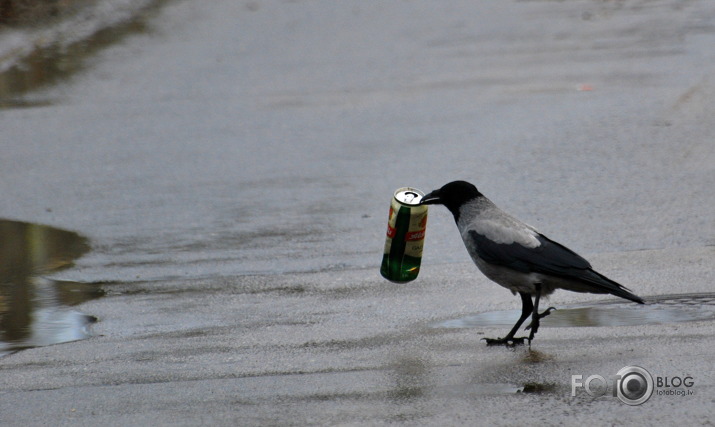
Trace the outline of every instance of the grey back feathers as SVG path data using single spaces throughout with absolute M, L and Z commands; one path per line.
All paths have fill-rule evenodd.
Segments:
M 508 244 L 517 243 L 525 247 L 534 248 L 539 246 L 538 233 L 534 228 L 518 220 L 500 209 L 486 197 L 482 196 L 464 203 L 459 209 L 459 215 L 456 222 L 463 239 L 468 238 L 467 233 L 473 230 L 495 243 L 502 244 Z

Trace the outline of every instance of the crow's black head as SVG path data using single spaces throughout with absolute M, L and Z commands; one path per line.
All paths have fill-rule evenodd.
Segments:
M 447 184 L 440 188 L 425 195 L 420 203 L 425 205 L 434 204 L 441 204 L 447 207 L 457 220 L 459 216 L 460 207 L 465 203 L 483 196 L 473 184 L 463 181 L 455 181 Z

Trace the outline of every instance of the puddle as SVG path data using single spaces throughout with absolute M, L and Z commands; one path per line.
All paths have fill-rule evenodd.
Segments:
M 653 325 L 697 321 L 715 320 L 715 292 L 704 294 L 677 294 L 646 298 L 646 305 L 615 301 L 606 301 L 573 306 L 559 307 L 548 316 L 541 320 L 541 327 L 587 327 Z M 446 320 L 432 324 L 432 328 L 442 328 L 511 327 L 519 317 L 521 310 L 505 310 L 482 313 L 457 319 Z
M 0 220 L 0 357 L 20 349 L 55 344 L 90 337 L 89 327 L 96 319 L 73 310 L 69 307 L 103 296 L 103 292 L 97 285 L 47 279 L 41 275 L 71 267 L 74 260 L 80 257 L 90 249 L 87 239 L 76 233 L 46 226 L 14 221 Z

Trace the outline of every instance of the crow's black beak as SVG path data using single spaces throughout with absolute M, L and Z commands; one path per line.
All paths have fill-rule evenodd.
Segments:
M 439 192 L 439 190 L 435 190 L 425 195 L 421 200 L 419 204 L 421 205 L 440 204 L 442 203 Z

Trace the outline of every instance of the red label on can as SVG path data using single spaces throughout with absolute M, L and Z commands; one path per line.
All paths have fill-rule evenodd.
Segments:
M 405 240 L 408 241 L 416 241 L 423 240 L 425 236 L 425 229 L 420 230 L 406 233 Z
M 394 238 L 396 234 L 396 229 L 388 224 L 387 231 L 387 237 L 392 238 Z

